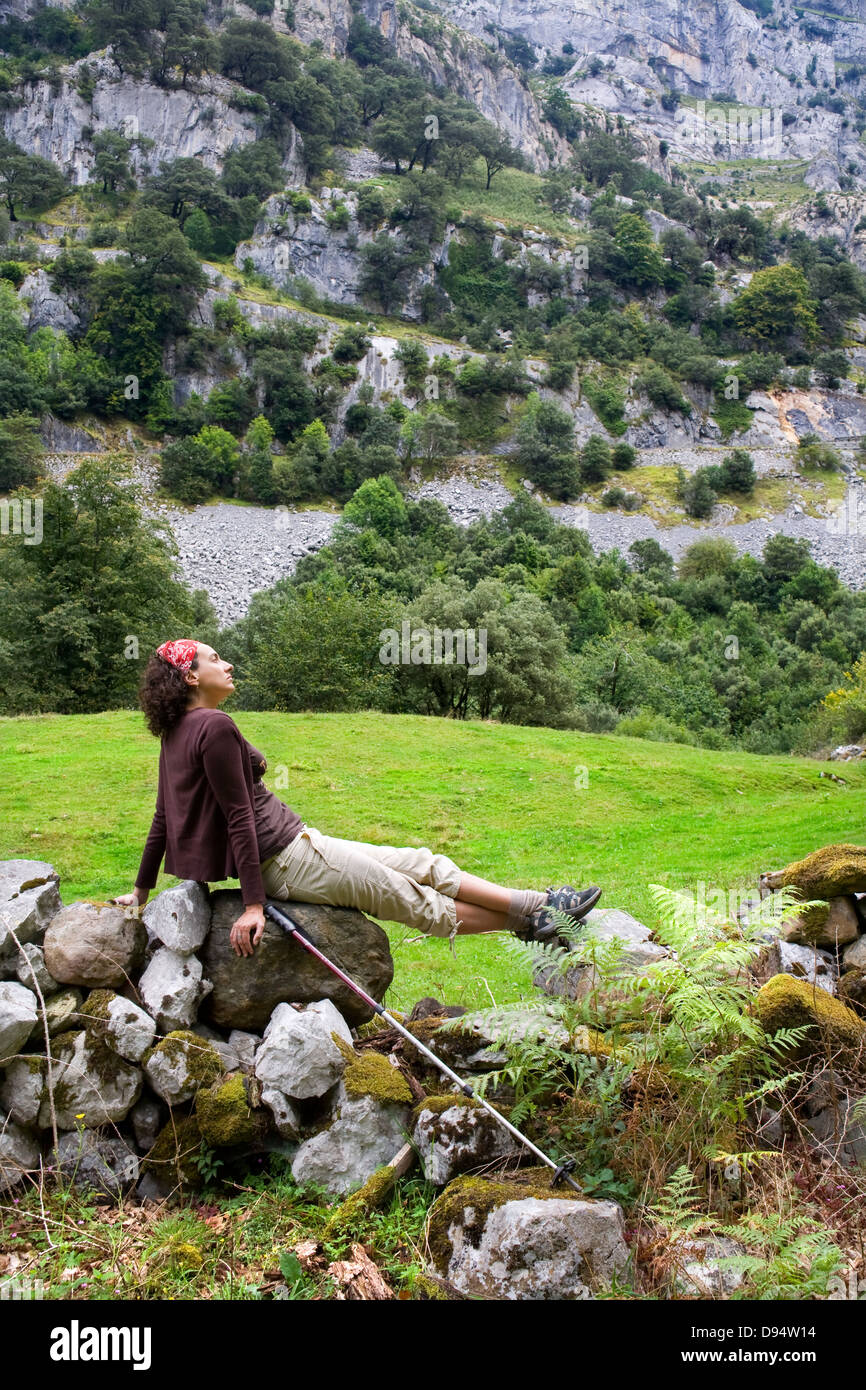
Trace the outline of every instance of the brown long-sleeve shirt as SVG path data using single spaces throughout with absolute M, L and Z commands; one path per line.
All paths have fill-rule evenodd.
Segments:
M 166 873 L 203 882 L 239 877 L 244 903 L 265 902 L 265 893 L 260 864 L 292 841 L 305 822 L 263 785 L 261 778 L 267 765 L 263 755 L 244 739 L 233 720 L 222 711 L 201 706 L 187 711 L 161 742 L 156 809 L 135 885 L 149 891 L 155 884 L 164 853 Z

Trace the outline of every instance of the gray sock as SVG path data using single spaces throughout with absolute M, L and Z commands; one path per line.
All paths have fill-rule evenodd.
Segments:
M 527 928 L 527 918 L 547 904 L 547 894 L 539 890 L 510 890 L 510 899 L 509 908 L 504 929 L 514 931 Z

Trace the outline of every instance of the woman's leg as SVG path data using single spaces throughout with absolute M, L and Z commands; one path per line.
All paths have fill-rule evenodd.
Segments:
M 275 898 L 353 906 L 381 919 L 403 922 L 435 937 L 506 929 L 507 914 L 455 898 L 465 876 L 453 860 L 424 848 L 379 846 L 322 835 L 315 827 L 305 826 L 288 848 L 279 855 L 265 871 L 266 892 Z M 479 893 L 470 881 L 470 892 Z M 510 890 L 499 890 L 507 897 Z
M 324 836 L 319 833 L 325 853 L 352 851 L 378 860 L 420 884 L 428 884 L 447 896 L 455 899 L 458 921 L 457 934 L 476 934 L 492 931 L 515 930 L 534 911 L 544 905 L 547 895 L 536 890 L 513 890 L 480 877 L 463 872 L 451 857 L 424 847 L 382 845 Z

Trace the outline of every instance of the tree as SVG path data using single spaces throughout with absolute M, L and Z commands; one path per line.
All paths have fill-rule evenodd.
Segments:
M 39 156 L 30 155 L 4 136 L 0 136 L 0 196 L 5 202 L 11 222 L 17 221 L 16 209 L 39 211 L 49 207 L 63 197 L 68 190 L 67 182 L 60 171 L 50 161 Z
M 486 169 L 486 189 L 490 189 L 493 178 L 506 167 L 523 167 L 524 161 L 520 152 L 513 147 L 510 141 L 493 126 L 487 123 L 480 136 L 478 143 L 479 152 L 485 163 Z
M 222 180 L 223 186 L 232 197 L 242 198 L 248 196 L 261 200 L 284 185 L 285 179 L 278 148 L 272 140 L 262 139 L 253 142 L 236 151 L 230 151 L 223 161 Z
M 712 575 L 730 576 L 737 562 L 737 550 L 732 542 L 724 538 L 712 537 L 706 540 L 699 541 L 687 548 L 680 560 L 678 567 L 678 576 L 681 580 L 704 579 Z
M 394 671 L 377 660 L 381 630 L 389 622 L 389 607 L 378 592 L 351 593 L 342 577 L 329 570 L 319 584 L 299 583 L 294 578 L 281 580 L 271 589 L 253 596 L 248 614 L 229 634 L 227 646 L 233 660 L 245 671 L 240 700 L 244 708 L 286 711 L 331 711 L 388 707 L 387 693 Z
M 273 28 L 261 22 L 234 18 L 229 21 L 220 35 L 220 59 L 223 73 L 228 76 L 237 76 L 244 86 L 261 91 L 265 84 L 294 79 L 298 74 L 298 66 L 291 44 L 274 33 Z
M 25 414 L 19 414 L 0 419 L 0 493 L 8 493 L 17 488 L 33 486 L 39 475 L 39 465 L 42 455 L 42 446 L 38 435 L 39 421 L 37 417 Z
M 624 471 L 632 468 L 635 464 L 637 456 L 637 451 L 634 447 L 623 441 L 620 441 L 612 447 L 611 456 L 611 465 L 614 470 Z
M 424 413 L 413 411 L 409 413 L 402 427 L 401 436 L 404 446 L 404 457 L 408 463 L 419 456 L 428 465 L 455 454 L 458 446 L 458 426 L 441 410 L 432 408 Z
M 720 472 L 720 490 L 752 495 L 757 477 L 752 456 L 749 452 L 741 448 L 736 448 L 722 460 Z
M 190 246 L 202 257 L 206 257 L 213 252 L 213 234 L 210 220 L 202 208 L 195 208 L 184 222 L 183 233 Z
M 743 337 L 768 346 L 782 349 L 797 339 L 807 348 L 813 347 L 821 334 L 815 314 L 819 305 L 812 297 L 804 272 L 793 265 L 782 264 L 757 271 L 735 300 L 732 307 L 734 323 Z
M 830 471 L 837 471 L 841 465 L 841 458 L 837 451 L 828 443 L 821 441 L 818 435 L 810 433 L 801 438 L 798 445 L 796 456 L 798 466 L 807 469 L 820 469 Z
M 404 250 L 396 239 L 383 231 L 374 241 L 363 246 L 360 252 L 362 264 L 359 285 L 362 295 L 378 301 L 383 311 L 387 313 L 402 304 L 407 278 L 415 263 L 413 257 Z
M 686 514 L 702 520 L 710 515 L 716 502 L 716 493 L 711 484 L 705 468 L 698 468 L 687 481 L 683 489 L 683 501 Z
M 361 226 L 369 230 L 383 222 L 387 213 L 387 209 L 383 193 L 380 187 L 373 185 L 364 185 L 358 193 L 357 217 Z
M 350 525 L 361 530 L 370 528 L 389 540 L 408 529 L 408 514 L 405 498 L 391 477 L 381 477 L 367 479 L 357 490 L 345 507 L 337 526 L 342 531 L 345 526 Z
M 306 426 L 288 458 L 276 458 L 273 467 L 274 488 L 280 501 L 289 504 L 319 495 L 322 490 L 322 472 L 330 451 L 330 442 L 326 427 L 320 419 L 316 419 Z
M 430 583 L 414 601 L 407 614 L 401 604 L 399 618 L 407 616 L 423 659 L 425 641 L 429 634 L 430 659 L 395 665 L 395 706 L 453 718 L 493 718 L 522 724 L 553 723 L 564 717 L 572 702 L 572 690 L 560 663 L 566 636 L 539 596 L 520 590 L 511 594 L 503 582 L 485 577 L 472 588 L 453 576 L 446 582 L 439 580 Z M 463 661 L 456 642 L 452 660 L 446 660 L 446 633 L 464 636 Z M 438 626 L 443 637 L 442 660 L 437 660 L 433 639 Z M 396 613 L 390 625 L 400 631 L 400 622 Z
M 577 460 L 573 446 L 574 423 L 572 416 L 555 402 L 541 400 L 536 391 L 528 397 L 527 409 L 518 428 L 516 458 L 519 465 L 530 479 L 555 497 L 565 500 L 575 496 L 579 490 L 579 478 Z
M 273 503 L 276 499 L 271 448 L 274 437 L 274 431 L 269 421 L 263 416 L 257 416 L 250 422 L 245 439 L 246 453 L 242 461 L 242 477 L 246 495 L 252 500 L 268 505 Z
M 151 52 L 151 35 L 157 24 L 156 5 L 153 0 L 88 0 L 87 15 L 92 33 L 94 49 L 110 45 L 112 57 L 121 75 L 127 72 L 139 74 L 145 71 Z
M 25 544 L 25 536 L 9 535 L 0 547 L 0 645 L 4 658 L 4 680 L 0 706 L 6 715 L 52 711 L 63 713 L 94 712 L 117 707 L 134 708 L 142 661 L 171 631 L 192 631 L 203 640 L 216 641 L 216 622 L 212 607 L 203 593 L 191 594 L 177 576 L 176 547 L 162 524 L 144 516 L 140 489 L 131 481 L 125 459 L 111 454 L 81 463 L 60 485 L 49 480 L 44 489 L 44 532 L 40 545 Z
M 847 378 L 850 372 L 850 364 L 845 352 L 839 349 L 819 353 L 814 359 L 814 368 L 823 385 L 828 389 L 835 390 L 840 387 L 842 379 Z
M 399 177 L 403 172 L 403 165 L 411 160 L 418 144 L 416 132 L 408 127 L 403 113 L 383 117 L 377 124 L 371 142 L 374 149 L 381 158 L 393 163 L 395 172 Z
M 674 568 L 674 558 L 654 539 L 648 538 L 643 540 L 633 542 L 629 547 L 629 552 L 634 558 L 635 569 L 642 574 L 648 574 L 654 571 L 663 576 L 671 576 Z
M 206 501 L 215 493 L 228 494 L 234 490 L 234 477 L 239 465 L 238 444 L 232 435 L 219 426 L 204 426 L 195 436 L 171 442 L 163 448 L 160 463 L 160 485 L 173 495 L 184 501 L 198 503 Z
M 602 481 L 607 475 L 611 467 L 612 460 L 610 447 L 600 435 L 591 435 L 580 451 L 580 471 L 581 477 L 584 482 L 592 483 Z
M 93 141 L 94 155 L 94 175 L 102 181 L 104 193 L 129 191 L 135 187 L 135 181 L 130 165 L 131 142 L 117 131 L 107 130 L 96 134 Z
M 173 0 L 164 25 L 151 39 L 152 64 L 150 73 L 156 82 L 165 83 L 173 68 L 181 71 L 181 85 L 186 88 L 189 76 L 198 76 L 216 61 L 218 46 L 205 25 L 201 9 L 187 0 Z
M 652 236 L 651 229 L 639 214 L 625 213 L 618 219 L 614 236 L 617 253 L 612 270 L 617 284 L 645 291 L 662 284 L 665 277 L 665 264 Z
M 123 241 L 131 266 L 130 279 L 137 293 L 145 297 L 156 314 L 158 323 L 165 329 L 184 326 L 195 303 L 197 293 L 205 288 L 207 281 L 197 258 L 175 223 L 154 208 L 146 207 L 136 210 L 128 222 Z

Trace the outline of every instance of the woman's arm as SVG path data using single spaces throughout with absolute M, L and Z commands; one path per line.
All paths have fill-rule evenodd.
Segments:
M 160 769 L 156 807 L 150 831 L 146 841 L 135 885 L 134 893 L 140 905 L 145 904 L 150 890 L 155 886 L 166 845 L 166 822 L 163 791 L 163 773 Z
M 244 774 L 244 751 L 242 737 L 230 717 L 224 714 L 220 719 L 210 718 L 204 733 L 201 747 L 204 771 L 226 819 L 233 856 L 246 907 L 263 907 L 265 892 L 261 871 L 253 808 Z

